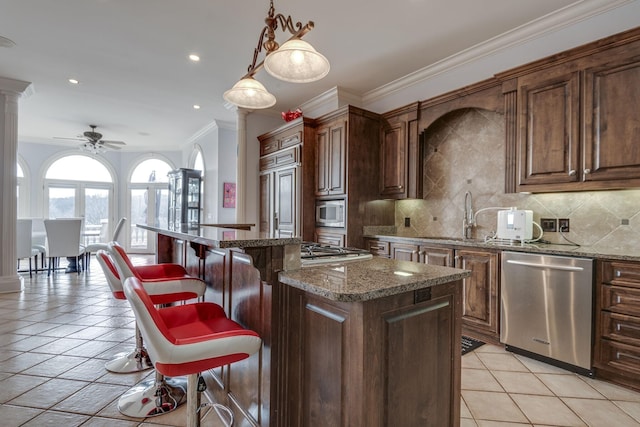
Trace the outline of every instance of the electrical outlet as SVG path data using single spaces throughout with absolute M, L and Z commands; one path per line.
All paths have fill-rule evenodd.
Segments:
M 557 227 L 557 219 L 553 218 L 541 218 L 540 221 L 542 230 L 546 232 L 557 232 L 558 228 Z
M 570 230 L 570 220 L 567 218 L 563 219 L 558 219 L 558 227 L 559 231 L 564 232 L 569 232 Z
M 406 227 L 410 227 L 410 219 L 409 217 L 405 217 L 404 220 L 404 226 Z

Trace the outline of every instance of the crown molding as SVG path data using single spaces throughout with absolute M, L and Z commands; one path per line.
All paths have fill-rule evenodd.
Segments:
M 515 46 L 520 45 L 549 33 L 572 26 L 576 23 L 609 11 L 636 0 L 582 0 L 546 15 L 514 29 L 464 50 L 426 67 L 363 94 L 362 99 L 364 105 L 368 105 L 406 88 L 444 73 L 449 72 L 458 67 Z
M 0 91 L 2 92 L 11 93 L 19 95 L 24 99 L 29 97 L 35 93 L 32 82 L 28 82 L 4 77 L 0 77 Z
M 362 106 L 363 100 L 361 96 L 338 86 L 332 88 L 301 104 L 300 107 L 306 117 L 316 117 L 324 114 L 325 112 L 332 111 L 345 105 L 353 105 L 358 107 Z

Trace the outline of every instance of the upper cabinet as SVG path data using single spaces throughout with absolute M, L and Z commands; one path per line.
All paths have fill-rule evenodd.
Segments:
M 346 151 L 348 124 L 348 116 L 342 116 L 319 125 L 316 130 L 316 157 L 317 161 L 315 170 L 316 186 L 315 194 L 318 196 L 335 195 L 344 195 L 346 191 Z
M 392 199 L 422 198 L 422 156 L 418 132 L 418 122 L 419 102 L 384 114 L 382 121 L 382 134 L 380 140 L 380 197 Z
M 314 182 L 314 135 L 313 120 L 306 118 L 299 118 L 271 132 L 259 136 L 260 146 L 260 192 L 259 225 L 260 231 L 279 237 L 301 236 L 305 241 L 313 238 L 315 222 L 314 218 L 315 200 L 313 192 Z
M 573 191 L 638 187 L 640 183 L 640 126 L 637 119 L 640 103 L 640 29 L 635 29 L 585 46 L 568 51 L 503 74 L 506 105 L 514 93 L 513 109 L 507 110 L 515 119 L 514 133 L 515 155 L 517 166 L 514 170 L 517 190 L 526 192 Z M 507 151 L 509 151 L 509 135 L 507 135 Z
M 315 136 L 316 145 L 315 194 L 317 199 L 340 199 L 345 201 L 346 223 L 344 228 L 318 227 L 316 233 L 318 241 L 336 242 L 344 235 L 343 245 L 358 247 L 364 247 L 364 241 L 362 237 L 364 225 L 391 225 L 395 222 L 393 206 L 384 202 L 372 203 L 380 198 L 378 186 L 380 161 L 380 115 L 348 105 L 316 119 Z

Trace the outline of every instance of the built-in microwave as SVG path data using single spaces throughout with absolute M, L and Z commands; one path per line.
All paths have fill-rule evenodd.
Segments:
M 316 203 L 316 226 L 327 227 L 332 227 L 345 228 L 345 200 L 341 200 L 318 200 Z

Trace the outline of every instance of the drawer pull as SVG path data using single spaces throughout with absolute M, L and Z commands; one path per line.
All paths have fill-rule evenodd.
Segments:
M 639 331 L 640 330 L 640 326 L 633 325 L 628 323 L 617 323 L 616 325 L 616 329 L 619 333 L 623 328 L 626 329 L 630 330 Z
M 636 355 L 620 351 L 617 351 L 616 354 L 616 360 L 620 360 L 623 357 L 635 360 L 640 361 L 640 357 Z

